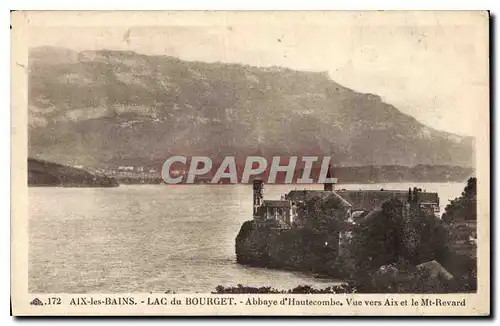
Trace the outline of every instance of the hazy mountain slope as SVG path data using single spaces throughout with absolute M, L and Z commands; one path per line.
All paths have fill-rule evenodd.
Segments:
M 437 164 L 472 166 L 473 139 L 438 131 L 424 125 L 373 95 L 357 93 L 330 80 L 327 74 L 295 71 L 283 68 L 262 68 L 231 64 L 188 62 L 165 56 L 147 56 L 131 52 L 99 51 L 74 52 L 66 49 L 45 47 L 33 49 L 30 54 L 29 93 L 29 154 L 60 162 L 74 162 L 91 165 L 130 159 L 138 161 L 161 160 L 172 154 L 202 154 L 211 156 L 260 154 L 266 156 L 292 154 L 331 154 L 338 165 Z

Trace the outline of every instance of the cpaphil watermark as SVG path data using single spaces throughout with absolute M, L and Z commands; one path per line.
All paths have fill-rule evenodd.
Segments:
M 331 164 L 331 157 L 307 156 L 274 156 L 269 160 L 264 157 L 256 156 L 249 156 L 243 159 L 238 159 L 233 156 L 228 156 L 219 161 L 203 156 L 172 156 L 165 161 L 162 168 L 162 178 L 166 184 L 197 184 L 201 183 L 214 184 L 224 184 L 251 183 L 253 179 L 258 178 L 269 184 L 289 184 L 293 183 L 304 184 L 312 184 L 316 183 L 327 184 L 337 183 L 337 178 L 332 177 Z

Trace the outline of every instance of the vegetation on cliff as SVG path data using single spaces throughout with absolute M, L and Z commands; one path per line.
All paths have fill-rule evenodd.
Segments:
M 467 292 L 476 290 L 476 260 L 472 257 L 455 252 L 451 244 L 450 235 L 443 220 L 422 211 L 413 211 L 406 217 L 402 214 L 403 204 L 397 200 L 392 200 L 387 202 L 382 206 L 382 210 L 367 223 L 353 230 L 349 237 L 341 245 L 341 252 L 337 260 L 339 266 L 344 266 L 350 280 L 356 284 L 357 289 L 361 292 L 426 292 L 430 293 L 449 292 Z M 433 262 L 442 268 L 442 272 L 437 272 L 430 276 L 427 270 L 422 270 L 417 267 L 426 262 Z M 443 278 L 440 274 L 450 272 L 453 279 Z
M 355 276 L 356 273 L 364 273 L 375 270 L 382 266 L 396 263 L 403 260 L 415 265 L 432 260 L 442 261 L 448 253 L 447 248 L 447 233 L 441 221 L 432 215 L 421 212 L 410 212 L 408 216 L 403 217 L 404 204 L 395 198 L 383 204 L 381 211 L 375 212 L 367 222 L 356 227 L 349 233 L 341 243 L 341 254 L 338 258 L 345 262 L 346 266 L 351 267 L 349 274 Z
M 335 258 L 338 254 L 339 230 L 339 223 L 343 223 L 340 217 L 336 219 L 326 218 L 332 214 L 336 214 L 335 203 L 324 202 L 317 200 L 307 202 L 300 210 L 310 210 L 309 218 L 303 227 L 284 229 L 275 221 L 268 221 L 264 222 L 246 221 L 242 226 L 236 238 L 236 255 L 238 263 L 256 266 L 281 268 L 308 271 L 320 274 L 336 277 L 342 276 L 341 271 L 335 265 Z
M 446 222 L 420 210 L 411 210 L 405 214 L 405 204 L 396 199 L 385 202 L 380 211 L 375 211 L 362 221 L 349 227 L 335 208 L 319 199 L 313 199 L 300 208 L 308 212 L 308 219 L 303 228 L 278 231 L 272 228 L 260 228 L 252 221 L 246 222 L 237 238 L 237 250 L 238 262 L 271 267 L 291 268 L 311 271 L 335 277 L 341 277 L 347 281 L 343 288 L 353 292 L 376 293 L 436 293 L 469 292 L 477 290 L 477 266 L 475 256 L 456 250 L 454 237 Z M 469 180 L 461 198 L 475 198 L 475 180 Z M 472 209 L 464 202 L 468 199 L 455 200 L 447 211 L 455 211 L 456 203 L 460 201 L 461 213 Z M 337 234 L 341 232 L 340 241 L 335 242 L 325 241 L 325 235 Z M 280 247 L 279 255 L 272 258 L 273 266 L 262 257 L 268 258 L 274 252 L 271 247 Z M 238 293 L 242 288 L 221 289 L 217 293 Z M 272 290 L 260 289 L 266 293 L 283 293 Z M 333 248 L 333 244 L 338 245 L 338 250 Z M 341 291 L 339 288 L 331 291 Z
M 477 255 L 477 199 L 476 178 L 470 178 L 460 197 L 453 199 L 446 207 L 442 218 L 448 231 L 449 245 L 453 252 L 466 256 L 475 258 Z
M 451 222 L 459 220 L 466 221 L 475 221 L 477 218 L 477 178 L 469 178 L 469 179 L 465 188 L 460 197 L 456 198 L 449 203 L 445 208 L 445 212 L 442 217 L 443 221 L 447 222 Z

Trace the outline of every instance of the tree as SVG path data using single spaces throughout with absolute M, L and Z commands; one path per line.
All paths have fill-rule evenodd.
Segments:
M 299 206 L 299 215 L 306 217 L 303 225 L 315 233 L 328 233 L 334 231 L 338 232 L 346 218 L 346 211 L 335 197 L 331 196 L 325 199 L 318 196 L 307 201 Z
M 362 222 L 352 233 L 346 246 L 346 253 L 345 258 L 352 264 L 351 269 L 353 278 L 363 277 L 363 274 L 375 271 L 381 266 L 395 264 L 403 260 L 415 265 L 427 261 L 435 259 L 439 261 L 445 257 L 447 252 L 447 232 L 440 220 L 419 210 L 412 212 L 407 216 L 403 215 L 404 205 L 400 200 L 392 199 L 383 204 L 381 210 L 373 213 L 369 219 Z
M 473 177 L 469 178 L 466 186 L 460 197 L 456 198 L 449 203 L 446 207 L 442 217 L 443 221 L 449 223 L 453 221 L 462 220 L 477 220 L 477 179 Z

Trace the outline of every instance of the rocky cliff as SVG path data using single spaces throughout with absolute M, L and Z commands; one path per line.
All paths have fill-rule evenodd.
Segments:
M 338 252 L 339 244 L 339 233 L 315 232 L 304 228 L 280 229 L 270 222 L 267 225 L 259 224 L 253 221 L 246 221 L 242 226 L 236 238 L 236 255 L 238 263 L 243 264 L 260 267 L 287 269 L 312 272 L 335 277 L 340 276 L 335 264 Z

